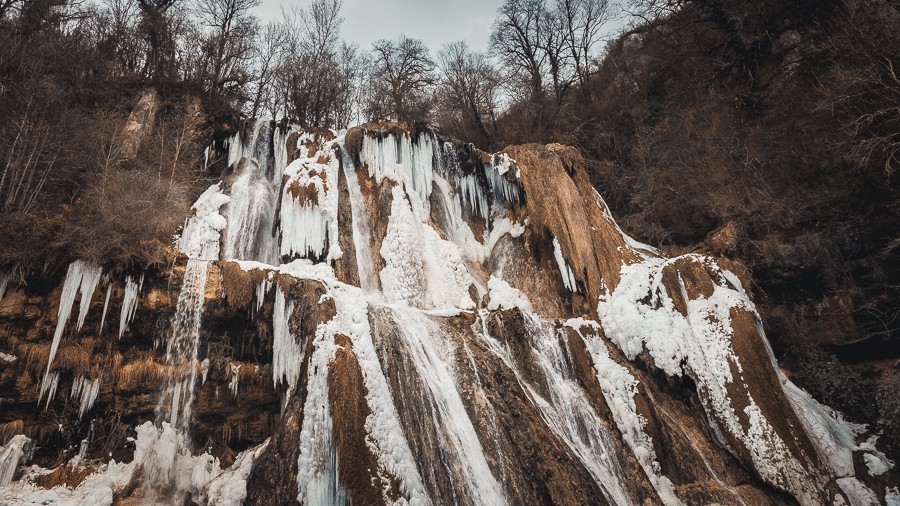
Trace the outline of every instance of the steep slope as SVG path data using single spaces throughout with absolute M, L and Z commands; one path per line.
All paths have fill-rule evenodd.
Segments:
M 228 148 L 233 173 L 199 197 L 175 247 L 172 273 L 136 273 L 122 281 L 85 262 L 73 263 L 62 282 L 9 287 L 1 296 L 3 401 L 0 500 L 24 505 L 48 500 L 106 503 L 135 499 L 218 504 L 390 504 L 784 504 L 870 504 L 897 500 L 897 471 L 875 448 L 871 433 L 811 399 L 780 373 L 741 280 L 711 258 L 694 255 L 669 258 L 623 234 L 589 181 L 577 151 L 560 145 L 510 146 L 495 156 L 396 124 L 364 125 L 340 135 L 324 130 L 306 131 L 259 121 L 245 141 L 236 135 Z M 117 309 L 122 317 L 118 333 L 102 329 Z M 30 453 L 41 467 L 20 468 Z M 137 426 L 133 450 L 125 439 Z

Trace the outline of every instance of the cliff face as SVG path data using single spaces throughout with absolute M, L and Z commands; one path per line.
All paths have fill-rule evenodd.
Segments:
M 542 504 L 869 504 L 897 499 L 897 472 L 875 448 L 872 434 L 812 399 L 779 372 L 741 276 L 700 255 L 669 258 L 621 233 L 600 195 L 590 186 L 578 152 L 560 145 L 511 146 L 494 156 L 395 124 L 366 125 L 346 132 L 306 131 L 262 123 L 229 144 L 230 174 L 199 197 L 171 254 L 171 271 L 106 274 L 101 267 L 76 261 L 63 276 L 46 275 L 0 292 L 0 439 L 0 500 L 18 504 L 49 500 L 104 503 L 156 500 L 218 504 L 385 504 L 389 503 Z

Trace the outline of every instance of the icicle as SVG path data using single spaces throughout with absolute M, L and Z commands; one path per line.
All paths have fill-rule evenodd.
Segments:
M 273 359 L 272 363 L 273 381 L 276 385 L 281 384 L 288 384 L 288 390 L 292 391 L 297 381 L 303 357 L 303 349 L 291 332 L 289 326 L 289 321 L 294 309 L 294 301 L 287 302 L 283 293 L 280 289 L 276 289 L 276 295 L 273 313 Z
M 101 380 L 98 378 L 91 380 L 83 376 L 76 379 L 73 384 L 70 395 L 70 399 L 75 400 L 77 399 L 79 404 L 79 420 L 82 418 L 83 414 L 90 410 L 93 406 L 99 394 Z
M 369 176 L 375 178 L 379 183 L 386 177 L 403 184 L 407 192 L 416 194 L 423 206 L 427 207 L 432 187 L 432 179 L 435 155 L 435 141 L 432 134 L 421 134 L 413 141 L 408 133 L 398 138 L 391 133 L 381 138 L 365 134 L 359 160 L 368 167 Z
M 100 326 L 98 332 L 98 338 L 100 334 L 101 335 L 104 327 L 110 299 L 111 295 L 112 288 L 112 284 L 109 283 L 104 301 L 104 305 L 102 313 L 101 321 Z
M 316 261 L 322 258 L 327 250 L 327 261 L 341 258 L 342 254 L 337 239 L 339 232 L 337 228 L 339 204 L 339 198 L 337 189 L 338 169 L 339 164 L 333 153 L 334 142 L 329 141 L 312 156 L 302 156 L 291 163 L 285 170 L 283 191 L 281 197 L 281 213 L 280 217 L 281 235 L 280 252 L 282 256 L 298 256 Z M 310 138 L 311 134 L 304 134 L 298 142 Z
M 270 273 L 267 277 L 260 281 L 260 282 L 256 289 L 256 310 L 257 312 L 261 310 L 264 303 L 265 297 L 273 285 L 272 280 L 268 278 L 272 275 Z
M 79 314 L 77 322 L 77 330 L 81 329 L 83 325 L 90 306 L 90 302 L 94 292 L 99 283 L 102 273 L 102 268 L 98 267 L 87 267 L 84 271 L 81 281 L 79 291 L 81 296 L 79 306 Z
M 38 404 L 43 399 L 45 392 L 47 396 L 45 406 L 45 410 L 49 405 L 49 404 L 55 396 L 59 379 L 59 371 L 55 371 L 46 373 L 41 384 L 39 395 Z
M 29 438 L 23 435 L 16 435 L 4 446 L 0 447 L 0 487 L 5 487 L 11 483 L 20 462 L 27 452 L 31 442 Z
M 80 290 L 81 296 L 78 326 L 79 330 L 90 305 L 90 299 L 102 273 L 102 269 L 91 265 L 78 259 L 69 266 L 60 298 L 57 323 L 50 349 L 46 370 L 41 383 L 41 393 L 49 390 L 47 383 L 50 379 L 50 368 L 57 352 L 62 335 L 71 313 L 76 295 Z M 55 386 L 51 389 L 55 392 Z
M 232 394 L 232 396 L 237 397 L 239 385 L 239 372 L 243 364 L 232 362 L 228 364 L 229 366 L 229 388 Z
M 485 167 L 485 171 L 492 194 L 495 198 L 502 198 L 502 203 L 519 202 L 521 190 L 518 184 L 508 181 L 505 175 L 515 164 L 515 161 L 511 159 L 505 153 L 498 155 L 493 155 L 491 159 L 491 167 Z M 519 174 L 519 169 L 516 167 L 516 178 Z
M 574 273 L 571 268 L 566 262 L 557 238 L 554 237 L 553 241 L 554 249 L 554 254 L 562 279 L 564 285 L 570 292 L 578 292 L 577 280 L 576 279 Z
M 136 311 L 137 305 L 138 295 L 143 283 L 144 277 L 142 274 L 137 284 L 130 275 L 126 279 L 126 285 L 124 291 L 123 300 L 120 314 L 119 331 L 118 336 L 120 340 L 124 333 L 128 329 Z
M 0 301 L 2 301 L 12 276 L 10 272 L 2 272 L 0 275 Z
M 210 361 L 208 357 L 201 362 L 201 386 L 204 385 L 207 378 L 210 366 Z

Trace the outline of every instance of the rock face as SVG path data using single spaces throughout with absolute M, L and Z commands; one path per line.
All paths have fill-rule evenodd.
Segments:
M 771 354 L 756 311 L 738 276 L 705 256 L 668 257 L 623 235 L 599 194 L 590 186 L 577 151 L 560 145 L 511 146 L 495 156 L 442 141 L 432 133 L 385 123 L 354 128 L 344 135 L 257 126 L 247 142 L 233 138 L 229 159 L 236 172 L 200 196 L 177 244 L 171 272 L 106 273 L 98 266 L 74 263 L 65 277 L 44 276 L 0 293 L 0 477 L 9 474 L 12 483 L 0 488 L 0 502 L 26 503 L 39 497 L 108 503 L 141 497 L 215 504 L 636 504 L 873 504 L 897 499 L 897 473 L 864 426 L 852 425 L 793 385 L 780 371 Z M 29 462 L 42 467 L 24 469 L 26 440 L 36 445 Z

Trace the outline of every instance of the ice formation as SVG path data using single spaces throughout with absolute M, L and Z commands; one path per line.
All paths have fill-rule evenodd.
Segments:
M 136 283 L 131 276 L 127 276 L 123 297 L 120 316 L 118 335 L 120 339 L 128 327 L 134 316 L 137 306 L 137 302 L 138 294 L 143 284 L 144 279 L 143 274 Z
M 4 487 L 10 484 L 22 458 L 25 454 L 31 442 L 25 435 L 16 435 L 8 442 L 4 446 L 0 446 L 0 487 Z
M 553 238 L 554 254 L 562 279 L 564 286 L 570 291 L 578 291 L 577 282 L 574 273 L 571 268 L 566 262 L 558 240 Z
M 76 379 L 73 384 L 71 389 L 70 398 L 77 401 L 79 406 L 79 420 L 83 417 L 84 413 L 90 410 L 93 406 L 99 394 L 101 382 L 100 377 L 92 380 L 83 376 Z
M 806 506 L 828 499 L 861 505 L 898 496 L 890 487 L 881 496 L 857 475 L 860 461 L 872 479 L 893 473 L 893 462 L 876 450 L 867 428 L 849 423 L 781 376 L 773 359 L 757 367 L 771 367 L 787 406 L 818 453 L 798 456 L 790 436 L 764 415 L 765 401 L 742 389 L 738 399 L 730 392 L 747 386 L 747 366 L 735 345 L 734 314 L 747 315 L 757 327 L 755 308 L 735 276 L 706 258 L 692 255 L 668 259 L 621 232 L 596 191 L 583 193 L 586 206 L 602 212 L 587 228 L 606 227 L 630 259 L 622 262 L 618 284 L 603 272 L 601 296 L 579 309 L 575 301 L 592 290 L 583 247 L 528 208 L 529 169 L 505 153 L 490 155 L 441 141 L 433 132 L 405 133 L 398 127 L 365 132 L 352 154 L 342 133 L 281 128 L 266 119 L 228 141 L 229 175 L 199 196 L 176 244 L 186 256 L 176 308 L 170 332 L 163 341 L 167 374 L 160 389 L 156 421 L 137 426 L 133 463 L 104 463 L 78 487 L 42 490 L 25 480 L 9 484 L 25 448 L 22 435 L 0 449 L 0 500 L 46 501 L 64 504 L 110 504 L 138 468 L 149 488 L 173 493 L 172 500 L 237 506 L 247 498 L 254 464 L 271 450 L 268 442 L 242 452 L 227 470 L 215 456 L 190 444 L 195 401 L 203 385 L 239 404 L 254 387 L 244 357 L 205 358 L 200 336 L 204 309 L 220 279 L 210 278 L 213 263 L 232 259 L 251 279 L 246 313 L 271 327 L 271 390 L 280 397 L 283 414 L 302 405 L 294 448 L 296 498 L 306 504 L 341 504 L 353 497 L 343 473 L 360 472 L 358 455 L 343 455 L 339 442 L 347 421 L 332 415 L 332 397 L 355 395 L 330 384 L 338 351 L 356 361 L 361 379 L 359 399 L 368 414 L 360 416 L 371 486 L 386 504 L 476 503 L 499 504 L 522 502 L 515 480 L 534 452 L 503 446 L 541 444 L 565 457 L 541 463 L 578 467 L 555 494 L 580 488 L 599 495 L 589 500 L 621 505 L 644 503 L 683 504 L 690 485 L 660 450 L 660 423 L 704 423 L 712 434 L 708 446 L 730 452 L 761 481 L 791 494 Z M 53 399 L 61 376 L 51 366 L 77 296 L 82 295 L 76 332 L 82 327 L 102 270 L 83 262 L 73 262 L 66 274 L 52 347 L 39 395 Z M 627 361 L 645 359 L 659 374 L 691 377 L 702 409 L 686 422 L 662 421 L 645 404 L 664 393 Z M 109 386 L 93 373 L 76 376 L 69 395 L 83 418 Z M 719 476 L 706 461 L 706 446 L 698 445 L 694 457 L 706 465 L 695 483 L 712 483 L 745 504 L 739 485 Z M 127 277 L 120 315 L 120 338 L 135 314 L 143 278 Z M 315 281 L 319 306 L 333 308 L 313 326 L 296 280 Z M 698 297 L 679 265 L 701 266 L 713 284 Z M 516 441 L 507 424 L 520 422 L 538 432 L 531 441 Z M 559 281 L 573 296 L 553 306 Z M 536 480 L 569 470 L 538 467 L 548 476 L 527 476 Z M 101 330 L 112 287 L 107 286 Z M 413 414 L 405 412 L 411 402 L 422 403 Z M 0 298 L 9 278 L 0 275 Z
M 81 294 L 77 329 L 81 328 L 90 306 L 90 301 L 102 275 L 102 268 L 77 260 L 69 265 L 61 294 L 57 319 L 57 323 L 50 349 L 46 369 L 41 382 L 39 402 L 45 392 L 49 392 L 47 403 L 54 397 L 58 380 L 58 374 L 51 373 L 51 367 L 77 295 Z

